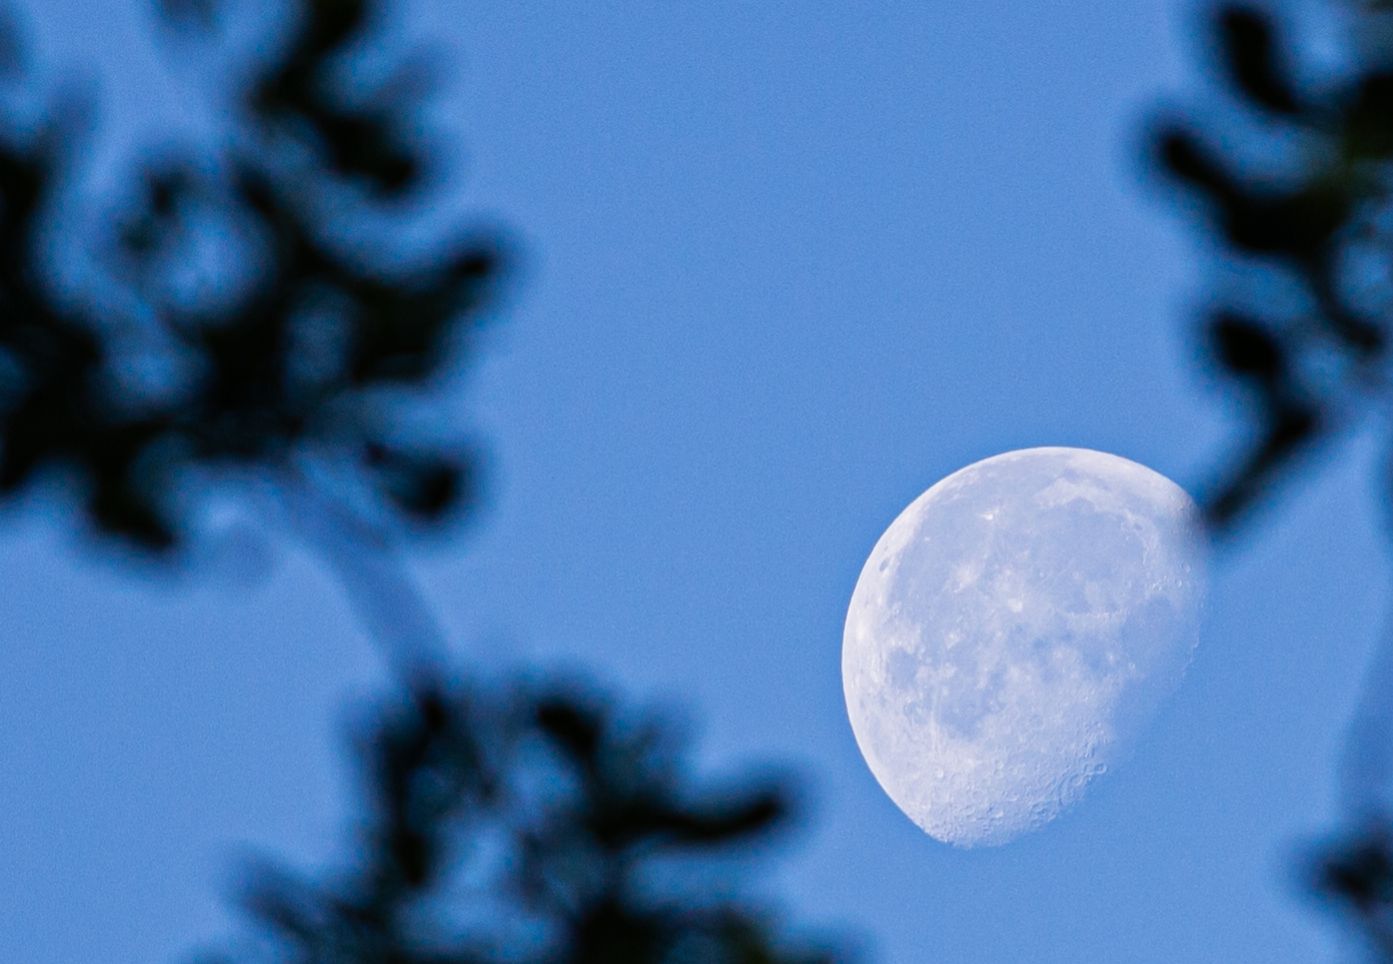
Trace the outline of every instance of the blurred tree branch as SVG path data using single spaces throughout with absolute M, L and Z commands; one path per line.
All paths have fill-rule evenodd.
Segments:
M 1393 125 L 1393 37 L 1388 37 L 1388 14 L 1364 6 L 1326 11 L 1351 18 L 1350 32 L 1375 42 L 1348 46 L 1338 71 L 1309 81 L 1297 65 L 1299 46 L 1284 23 L 1260 7 L 1228 3 L 1217 8 L 1211 21 L 1219 74 L 1243 117 L 1223 123 L 1176 116 L 1159 122 L 1150 141 L 1163 172 L 1196 204 L 1208 236 L 1218 243 L 1226 273 L 1205 317 L 1208 353 L 1226 379 L 1251 401 L 1253 440 L 1205 501 L 1210 521 L 1226 528 L 1285 476 L 1298 458 L 1370 409 L 1380 409 L 1389 387 L 1386 364 L 1393 296 L 1393 275 L 1387 268 L 1393 244 Z M 1234 145 L 1262 144 L 1262 163 L 1256 164 Z
M 409 424 L 400 411 L 440 382 L 467 348 L 500 277 L 501 244 L 473 228 L 434 243 L 425 257 L 385 231 L 355 238 L 336 237 L 332 226 L 388 218 L 421 188 L 427 158 L 409 132 L 421 91 L 402 83 L 363 93 L 336 80 L 379 10 L 366 0 L 306 0 L 295 5 L 294 32 L 283 53 L 260 64 L 216 154 L 191 150 L 147 162 L 133 196 L 104 232 L 111 288 L 79 293 L 57 291 L 42 243 L 58 199 L 66 136 L 61 116 L 29 136 L 11 133 L 0 144 L 0 463 L 0 496 L 14 497 L 46 477 L 70 480 L 92 524 L 146 550 L 169 551 L 182 540 L 200 482 L 245 473 L 262 479 L 285 476 L 306 459 L 349 468 L 392 519 L 431 524 L 471 501 L 473 460 L 464 448 Z M 210 2 L 172 4 L 184 22 L 212 22 L 216 9 Z
M 1389 398 L 1388 358 L 1393 312 L 1393 5 L 1380 2 L 1312 0 L 1311 9 L 1345 32 L 1335 63 L 1321 70 L 1303 58 L 1303 37 L 1290 22 L 1265 8 L 1247 3 L 1220 3 L 1210 15 L 1209 30 L 1227 99 L 1203 117 L 1196 111 L 1159 121 L 1150 139 L 1154 158 L 1199 215 L 1204 233 L 1219 246 L 1217 282 L 1204 317 L 1206 349 L 1224 380 L 1245 398 L 1252 436 L 1205 500 L 1207 514 L 1216 531 L 1228 531 L 1319 445 L 1332 442 L 1349 426 L 1386 415 Z M 1349 736 L 1340 776 L 1351 828 L 1319 847 L 1309 861 L 1308 886 L 1355 923 L 1375 952 L 1393 961 L 1393 814 L 1386 810 L 1393 720 L 1387 709 L 1393 670 L 1392 633 L 1370 672 Z
M 764 962 L 827 961 L 830 952 L 790 942 L 771 915 L 743 903 L 711 859 L 755 844 L 785 822 L 790 802 L 788 790 L 777 782 L 694 792 L 686 786 L 685 763 L 671 734 L 649 718 L 627 719 L 605 701 L 565 687 L 517 687 L 499 696 L 423 676 L 375 714 L 359 744 L 368 797 L 353 867 L 333 883 L 306 883 L 277 868 L 261 868 L 247 890 L 244 902 L 263 930 L 262 953 L 271 960 L 369 962 Z
M 397 694 L 374 711 L 357 739 L 366 790 L 359 837 L 343 872 L 316 883 L 265 864 L 248 880 L 244 903 L 261 935 L 235 957 L 312 962 L 641 961 L 779 962 L 829 960 L 829 952 L 788 942 L 773 917 L 747 903 L 712 858 L 757 844 L 787 822 L 791 797 L 782 782 L 692 790 L 680 749 L 663 727 L 561 686 L 518 687 L 500 695 L 469 688 L 449 671 L 444 635 L 394 553 L 402 528 L 435 529 L 472 502 L 476 459 L 451 433 L 438 393 L 466 356 L 502 275 L 503 245 L 493 233 L 457 230 L 425 247 L 403 243 L 398 232 L 408 203 L 424 198 L 432 159 L 413 132 L 426 84 L 416 64 L 368 85 L 357 70 L 389 8 L 376 0 L 291 0 L 290 34 L 253 68 L 217 145 L 180 147 L 146 159 L 131 190 L 100 229 L 102 281 L 83 291 L 65 290 L 46 255 L 71 146 L 71 117 L 56 109 L 31 133 L 16 125 L 0 139 L 0 498 L 14 499 L 41 486 L 76 502 L 97 533 L 164 557 L 191 539 L 202 495 L 241 481 L 272 490 L 289 526 L 330 562 L 363 620 L 391 656 Z M 162 20 L 190 43 L 214 44 L 229 10 L 218 0 L 162 0 Z M 8 41 L 0 51 L 12 82 L 20 76 Z

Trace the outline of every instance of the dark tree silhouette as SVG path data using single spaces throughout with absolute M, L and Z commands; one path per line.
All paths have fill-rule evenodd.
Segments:
M 793 796 L 781 780 L 693 790 L 678 741 L 652 720 L 560 683 L 485 689 L 454 669 L 431 614 L 392 554 L 400 533 L 435 530 L 472 503 L 474 459 L 441 416 L 441 389 L 466 361 L 506 260 L 498 234 L 469 227 L 423 246 L 403 243 L 401 228 L 438 187 L 435 159 L 417 132 L 427 76 L 417 59 L 369 84 L 360 68 L 392 11 L 384 0 L 288 0 L 289 26 L 270 54 L 224 82 L 234 95 L 217 141 L 152 151 L 98 230 L 103 255 L 89 288 L 75 291 L 58 280 L 48 251 L 71 148 L 74 113 L 60 104 L 32 132 L 16 123 L 0 140 L 0 498 L 14 499 L 42 485 L 78 505 L 96 533 L 154 556 L 171 557 L 196 537 L 201 496 L 245 484 L 275 493 L 300 534 L 320 550 L 388 655 L 397 691 L 372 712 L 357 739 L 366 792 L 352 855 L 322 880 L 302 880 L 268 863 L 251 874 L 243 898 L 256 932 L 230 958 L 316 962 L 669 961 L 775 962 L 829 959 L 829 952 L 787 941 L 775 920 L 740 894 L 737 856 L 787 823 Z M 217 44 L 222 19 L 268 12 L 211 0 L 163 0 L 160 16 L 172 43 Z M 19 90 L 17 37 L 8 33 L 0 51 Z
M 432 244 L 427 257 L 355 225 L 389 214 L 421 188 L 427 159 L 409 135 L 418 93 L 405 75 L 366 90 L 338 77 L 355 42 L 379 10 L 364 0 L 299 3 L 295 33 L 279 58 L 260 65 L 227 121 L 227 137 L 215 150 L 187 150 L 146 162 L 126 208 L 104 229 L 110 284 L 93 291 L 60 291 L 45 258 L 44 242 L 64 170 L 68 118 L 59 110 L 33 135 L 12 134 L 0 144 L 0 189 L 4 219 L 0 245 L 0 372 L 0 494 L 14 496 L 46 477 L 65 476 L 95 526 L 152 551 L 175 548 L 198 483 L 242 473 L 291 485 L 330 471 L 353 473 L 385 508 L 403 517 L 431 523 L 468 499 L 470 462 L 465 454 L 409 425 L 397 410 L 432 386 L 465 343 L 498 276 L 499 244 L 473 230 Z
M 772 917 L 741 901 L 725 880 L 733 868 L 713 859 L 762 839 L 784 821 L 790 803 L 786 789 L 776 782 L 694 792 L 685 786 L 684 763 L 672 735 L 650 719 L 625 719 L 611 704 L 569 688 L 517 687 L 498 695 L 437 679 L 424 678 L 373 717 L 360 747 L 368 801 L 352 868 L 332 883 L 305 883 L 280 870 L 262 869 L 248 888 L 245 902 L 270 939 L 264 954 L 274 960 L 376 962 L 783 962 L 831 960 L 830 953 L 782 939 Z
M 1299 457 L 1377 405 L 1388 388 L 1385 371 L 1393 293 L 1390 264 L 1390 165 L 1393 159 L 1393 42 L 1383 5 L 1315 1 L 1330 18 L 1347 17 L 1352 41 L 1338 70 L 1313 76 L 1314 68 L 1298 71 L 1299 37 L 1259 6 L 1223 5 L 1212 13 L 1217 71 L 1245 117 L 1224 123 L 1185 117 L 1161 121 L 1151 142 L 1162 169 L 1198 204 L 1206 235 L 1219 244 L 1223 269 L 1205 321 L 1208 353 L 1229 381 L 1249 396 L 1255 437 L 1204 502 L 1209 518 L 1217 527 L 1226 528 L 1286 474 Z
M 291 18 L 273 53 L 224 82 L 234 94 L 217 141 L 151 151 L 98 229 L 104 258 L 82 291 L 60 282 L 49 254 L 78 112 L 64 101 L 37 108 L 43 122 L 0 135 L 0 500 L 45 487 L 80 509 L 98 535 L 162 558 L 195 540 L 202 496 L 246 483 L 272 490 L 342 583 L 389 658 L 395 689 L 369 712 L 356 740 L 365 793 L 350 854 L 325 875 L 306 878 L 268 863 L 250 871 L 242 896 L 252 934 L 217 959 L 374 962 L 595 961 L 781 961 L 830 959 L 835 953 L 799 941 L 734 883 L 745 853 L 787 824 L 793 796 L 780 780 L 690 787 L 680 741 L 650 718 L 571 686 L 530 684 L 490 689 L 452 666 L 438 629 L 393 554 L 404 532 L 438 530 L 473 504 L 476 459 L 438 414 L 442 387 L 466 365 L 508 257 L 500 235 L 471 225 L 424 246 L 403 242 L 401 228 L 438 187 L 436 159 L 418 132 L 428 76 L 413 59 L 371 83 L 355 68 L 392 12 L 386 0 L 286 0 Z M 1152 154 L 1219 250 L 1204 326 L 1208 355 L 1252 412 L 1252 435 L 1203 500 L 1210 522 L 1226 532 L 1310 453 L 1386 402 L 1393 272 L 1393 3 L 1310 0 L 1351 28 L 1343 61 L 1317 70 L 1290 26 L 1258 6 L 1222 5 L 1211 16 L 1216 69 L 1229 91 L 1223 110 L 1179 112 L 1155 123 Z M 1393 822 L 1386 813 L 1359 812 L 1360 824 L 1313 859 L 1312 883 L 1393 959 Z M 216 45 L 224 17 L 258 15 L 211 0 L 162 0 L 161 20 L 176 43 Z M 0 80 L 27 91 L 14 33 L 0 42 Z M 1352 784 L 1376 770 L 1356 748 L 1347 764 Z
M 1209 24 L 1217 73 L 1228 95 L 1217 109 L 1160 121 L 1150 141 L 1161 168 L 1199 212 L 1204 235 L 1218 244 L 1215 285 L 1204 320 L 1206 350 L 1225 381 L 1243 393 L 1253 433 L 1239 458 L 1226 468 L 1204 503 L 1214 529 L 1226 533 L 1320 445 L 1333 446 L 1348 427 L 1386 413 L 1390 392 L 1388 358 L 1393 325 L 1393 3 L 1311 0 L 1306 8 L 1344 38 L 1335 61 L 1305 57 L 1304 34 L 1265 7 L 1225 3 L 1211 10 Z M 1390 636 L 1372 671 L 1351 730 L 1340 774 L 1352 829 L 1317 849 L 1309 876 L 1314 891 L 1355 922 L 1375 951 L 1393 961 L 1393 815 L 1386 811 L 1393 781 L 1393 724 L 1388 687 L 1393 646 Z

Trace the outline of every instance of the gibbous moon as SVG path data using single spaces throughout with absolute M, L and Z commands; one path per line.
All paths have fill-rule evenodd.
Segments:
M 855 586 L 845 626 L 842 665 L 845 700 L 856 740 L 872 772 L 892 800 L 929 836 L 961 847 L 1001 844 L 1051 821 L 1081 797 L 1087 785 L 1125 752 L 1127 741 L 1177 685 L 1195 649 L 1204 575 L 1197 507 L 1180 486 L 1140 464 L 1109 454 L 1078 448 L 1034 448 L 995 456 L 962 469 L 933 486 L 902 512 L 876 544 Z

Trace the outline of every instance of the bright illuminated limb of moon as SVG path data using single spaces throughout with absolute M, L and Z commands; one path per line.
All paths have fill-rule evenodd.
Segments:
M 1119 457 L 1084 449 L 1039 448 L 1007 453 L 972 465 L 939 482 L 903 511 L 877 543 L 858 580 L 848 612 L 843 645 L 843 680 L 848 712 L 859 747 L 882 788 L 915 823 L 937 839 L 964 846 L 1002 843 L 1048 822 L 1081 797 L 1088 783 L 1117 758 L 1128 740 L 1178 683 L 1197 643 L 1197 618 L 1203 592 L 1203 562 L 1196 507 L 1182 489 L 1149 468 Z

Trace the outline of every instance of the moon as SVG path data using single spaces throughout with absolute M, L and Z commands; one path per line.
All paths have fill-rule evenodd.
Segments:
M 1047 824 L 1077 801 L 1090 783 L 1123 755 L 1129 742 L 1178 684 L 1196 649 L 1204 585 L 1203 541 L 1196 505 L 1183 489 L 1162 475 L 1126 458 L 1082 448 L 1044 447 L 1010 452 L 969 465 L 932 486 L 899 515 L 877 542 L 855 585 L 845 625 L 842 656 L 843 692 L 856 741 L 876 780 L 899 808 L 931 837 L 957 846 L 1000 845 Z

